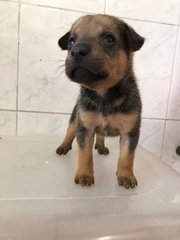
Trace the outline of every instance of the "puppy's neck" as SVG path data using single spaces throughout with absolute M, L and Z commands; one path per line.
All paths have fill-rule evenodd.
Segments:
M 108 94 L 109 93 L 110 93 L 112 89 L 117 88 L 119 89 L 122 85 L 124 85 L 125 82 L 129 80 L 127 79 L 133 79 L 134 81 L 134 76 L 132 71 L 128 71 L 127 75 L 126 73 L 125 76 L 120 80 L 119 81 L 119 82 L 110 88 L 103 88 L 103 87 L 101 88 L 93 89 L 97 94 L 103 98 L 105 98 Z
M 97 94 L 101 96 L 101 97 L 105 97 L 106 93 L 107 95 L 108 89 L 98 89 L 96 90 L 95 90 Z

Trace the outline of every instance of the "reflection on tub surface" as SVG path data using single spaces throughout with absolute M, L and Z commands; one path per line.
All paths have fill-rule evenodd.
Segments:
M 118 156 L 118 141 L 113 139 L 108 139 L 107 144 L 111 153 L 107 156 L 101 156 L 94 152 L 94 166 L 96 182 L 94 187 L 88 188 L 82 188 L 81 186 L 75 185 L 73 180 L 76 167 L 76 148 L 75 144 L 72 151 L 67 156 L 59 156 L 55 154 L 55 149 L 59 142 L 58 138 L 22 138 L 8 138 L 0 140 L 0 240 L 13 239 L 17 240 L 62 239 L 96 239 L 100 240 L 115 239 L 148 239 L 167 240 L 180 239 L 180 176 L 162 162 L 140 147 L 138 149 L 135 161 L 135 173 L 139 182 L 138 188 L 128 190 L 118 186 L 115 174 Z

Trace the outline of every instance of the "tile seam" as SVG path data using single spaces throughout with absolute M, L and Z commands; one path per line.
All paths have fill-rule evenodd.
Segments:
M 17 34 L 18 36 L 17 35 L 18 40 L 17 51 L 17 73 L 16 78 L 17 76 L 16 82 L 17 86 L 16 87 L 16 131 L 15 133 L 17 136 L 18 132 L 18 105 L 19 89 L 19 60 L 20 44 L 20 17 L 21 5 L 19 1 L 18 6 L 18 27 L 17 31 L 18 30 Z
M 161 149 L 161 153 L 160 157 L 161 159 L 163 158 L 164 146 L 165 142 L 165 138 L 167 126 L 167 121 L 169 121 L 168 117 L 168 113 L 170 101 L 170 99 L 172 88 L 173 78 L 175 67 L 175 63 L 177 51 L 178 43 L 179 32 L 179 28 L 178 26 L 177 33 L 175 47 L 173 60 L 173 64 L 171 72 L 171 78 L 169 88 L 168 94 L 168 98 L 166 110 L 165 121 L 164 127 L 163 138 Z
M 23 2 L 19 3 L 22 5 L 26 5 L 33 6 L 42 7 L 52 9 L 62 10 L 75 12 L 82 13 L 92 14 L 96 14 L 98 12 L 88 11 L 78 10 L 65 8 L 61 7 L 56 7 L 43 5 L 39 4 L 35 4 Z M 148 20 L 135 18 L 125 17 L 123 16 L 120 18 L 124 19 L 137 21 L 151 23 L 166 25 L 173 26 L 179 26 L 180 24 L 179 22 L 177 23 L 159 22 L 161 21 Z M 18 2 L 11 0 L 9 1 L 8 2 L 18 3 Z M 106 3 L 103 10 L 104 14 L 105 13 Z M 2 2 L 6 2 L 8 1 L 2 0 L 0 0 Z M 106 0 L 105 0 L 105 4 L 106 2 Z

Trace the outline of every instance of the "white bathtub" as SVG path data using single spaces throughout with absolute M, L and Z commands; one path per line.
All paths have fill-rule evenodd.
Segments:
M 59 156 L 55 154 L 55 150 L 60 142 L 60 138 L 41 138 L 33 137 L 25 138 L 21 137 L 15 138 L 9 138 L 7 137 L 0 140 L 0 240 L 84 240 L 88 239 L 99 240 L 112 240 L 116 239 L 129 240 L 139 240 L 143 239 L 154 240 L 180 240 L 180 176 L 164 163 L 140 147 L 138 147 L 135 163 L 135 173 L 139 184 L 137 188 L 128 190 L 118 186 L 115 175 L 118 155 L 118 139 L 108 139 L 107 144 L 110 149 L 110 154 L 107 156 L 102 156 L 95 152 L 94 153 L 95 186 L 88 188 L 75 185 L 73 180 L 76 167 L 76 144 L 74 143 L 73 150 L 65 156 Z

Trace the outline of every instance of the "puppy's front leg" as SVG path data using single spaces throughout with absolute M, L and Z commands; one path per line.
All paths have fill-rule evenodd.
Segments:
M 60 155 L 65 154 L 70 150 L 72 149 L 72 143 L 75 137 L 76 123 L 77 106 L 78 105 L 75 105 L 69 121 L 69 125 L 67 130 L 66 135 L 63 141 L 59 147 L 57 148 L 56 153 Z
M 129 188 L 129 187 L 133 188 L 137 185 L 137 181 L 134 175 L 133 170 L 133 166 L 135 151 L 136 146 L 138 141 L 139 135 L 139 133 L 136 133 L 136 134 L 132 136 L 128 135 L 121 135 L 120 144 L 120 154 L 118 162 L 117 173 L 116 173 L 119 185 L 122 186 L 126 187 L 124 188 Z
M 86 129 L 83 125 L 82 123 L 78 123 L 77 132 L 76 136 L 78 145 L 78 167 L 75 178 L 75 183 L 84 186 L 90 186 L 94 184 L 93 164 L 93 158 L 92 153 L 94 138 L 94 131 Z
M 75 123 L 73 122 L 74 123 L 70 123 L 67 130 L 66 135 L 61 145 L 56 149 L 56 153 L 60 155 L 68 153 L 68 151 L 72 149 L 72 143 L 74 139 L 75 135 Z

